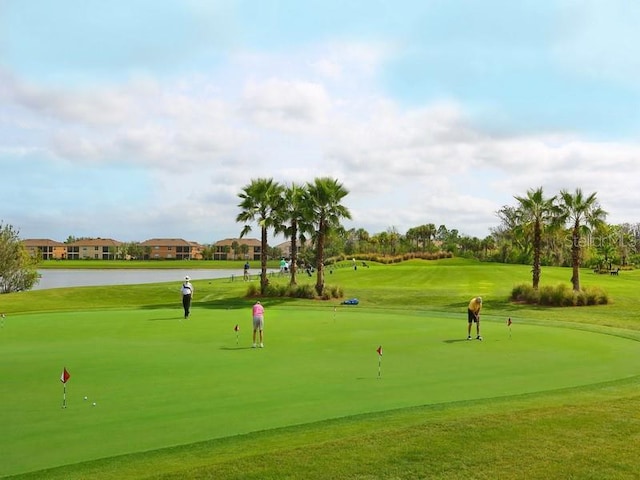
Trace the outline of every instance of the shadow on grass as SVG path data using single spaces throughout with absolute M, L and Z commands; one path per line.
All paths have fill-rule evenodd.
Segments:
M 245 297 L 241 298 L 231 298 L 202 302 L 194 301 L 191 308 L 200 309 L 223 310 L 229 310 L 250 309 L 253 304 L 258 300 L 271 306 L 280 306 L 294 303 L 298 298 L 280 297 Z M 144 310 L 155 310 L 171 308 L 182 308 L 182 303 L 178 302 L 158 304 L 142 305 L 140 308 Z
M 158 321 L 181 321 L 183 320 L 183 316 L 179 315 L 181 316 L 166 317 L 160 318 L 152 318 L 146 320 L 148 321 L 153 321 L 151 322 Z

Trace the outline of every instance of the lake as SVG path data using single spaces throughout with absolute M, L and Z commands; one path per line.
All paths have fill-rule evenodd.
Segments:
M 68 287 L 113 285 L 123 285 L 168 282 L 182 283 L 186 274 L 193 280 L 229 278 L 233 276 L 242 280 L 244 270 L 214 269 L 200 269 L 190 270 L 168 269 L 123 269 L 119 270 L 109 269 L 100 270 L 92 269 L 88 270 L 76 269 L 47 269 L 38 271 L 41 276 L 39 283 L 31 290 L 38 290 Z M 260 269 L 253 269 L 249 271 L 252 277 L 260 274 Z

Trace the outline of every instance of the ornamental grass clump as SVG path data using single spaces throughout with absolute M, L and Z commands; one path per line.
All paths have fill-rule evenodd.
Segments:
M 556 307 L 601 305 L 609 303 L 609 295 L 599 287 L 587 287 L 578 292 L 574 292 L 570 287 L 564 284 L 560 284 L 555 286 L 543 286 L 536 290 L 531 285 L 525 284 L 521 284 L 513 287 L 510 300 L 515 302 L 522 303 Z

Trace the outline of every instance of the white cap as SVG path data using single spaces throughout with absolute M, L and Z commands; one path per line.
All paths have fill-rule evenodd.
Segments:
M 190 279 L 190 277 L 189 276 L 185 276 L 185 280 L 189 281 Z

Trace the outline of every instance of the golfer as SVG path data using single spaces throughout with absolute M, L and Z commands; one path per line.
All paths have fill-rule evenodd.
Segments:
M 482 340 L 480 333 L 480 311 L 482 307 L 482 298 L 478 296 L 471 299 L 471 300 L 468 306 L 468 335 L 467 340 L 471 340 L 471 334 L 472 324 L 476 323 L 476 340 Z
M 185 280 L 182 285 L 181 291 L 182 295 L 182 301 L 184 312 L 184 318 L 187 319 L 190 315 L 190 308 L 193 295 L 194 289 L 190 281 L 190 277 L 185 275 Z
M 264 347 L 263 340 L 264 318 L 264 308 L 258 300 L 253 306 L 252 310 L 253 332 L 253 348 L 257 348 L 256 337 L 259 332 L 259 347 L 262 348 Z
M 244 281 L 248 281 L 249 279 L 249 273 L 250 265 L 248 261 L 246 261 L 244 267 L 244 272 L 243 277 Z

